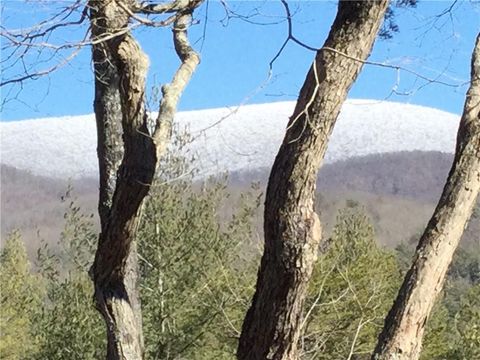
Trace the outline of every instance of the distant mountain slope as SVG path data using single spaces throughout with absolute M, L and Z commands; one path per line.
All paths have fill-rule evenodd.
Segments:
M 436 202 L 440 194 L 452 160 L 452 155 L 435 152 L 420 152 L 416 151 L 358 157 L 324 166 L 320 176 L 318 201 L 324 227 L 328 231 L 335 222 L 336 211 L 346 205 L 348 200 L 354 200 L 365 206 L 374 223 L 379 241 L 383 244 L 391 246 L 416 236 L 423 228 L 431 215 Z M 68 203 L 62 203 L 61 198 L 69 184 L 67 180 L 54 179 L 33 175 L 27 172 L 2 165 L 1 170 L 2 179 L 1 194 L 1 237 L 14 228 L 21 228 L 32 255 L 39 242 L 38 231 L 41 237 L 55 244 L 63 225 L 63 214 Z M 88 213 L 96 213 L 97 183 L 94 179 L 81 179 L 73 181 L 74 193 L 82 209 Z M 232 191 L 237 192 L 247 189 L 251 181 L 260 180 L 265 186 L 268 170 L 264 169 L 231 173 L 229 186 Z M 480 241 L 480 219 L 474 219 L 466 235 L 467 241 Z M 258 221 L 260 230 L 261 217 L 259 213 Z
M 90 179 L 83 179 L 79 181 L 70 181 L 66 179 L 57 179 L 34 175 L 27 171 L 18 169 L 5 165 L 1 165 L 0 209 L 1 231 L 2 240 L 6 234 L 15 229 L 21 230 L 31 256 L 39 244 L 41 238 L 51 243 L 56 243 L 62 229 L 64 220 L 63 216 L 71 200 L 61 202 L 69 186 L 73 186 L 74 198 L 78 198 L 77 204 L 88 213 L 95 213 L 98 195 L 97 190 L 97 181 Z
M 326 157 L 326 163 L 371 154 L 411 150 L 453 152 L 459 117 L 453 114 L 420 106 L 368 100 L 349 100 L 344 105 L 338 122 L 333 134 Z M 189 149 L 198 154 L 199 166 L 204 174 L 212 174 L 222 171 L 250 171 L 260 168 L 270 168 L 283 136 L 288 118 L 293 110 L 294 102 L 281 102 L 266 104 L 244 106 L 238 109 L 214 109 L 179 113 L 176 120 L 180 128 L 188 127 L 195 140 Z M 42 119 L 1 123 L 1 162 L 20 169 L 29 170 L 36 174 L 61 178 L 89 176 L 96 176 L 96 133 L 93 115 L 72 117 Z
M 401 151 L 403 152 L 375 154 L 351 158 L 324 165 L 320 171 L 317 187 L 320 192 L 329 190 L 363 192 L 378 195 L 390 195 L 432 202 L 437 201 L 445 182 L 453 160 L 453 154 L 431 151 Z M 270 169 L 262 168 L 254 171 L 244 172 L 233 172 L 230 176 L 235 183 L 246 185 L 252 181 L 258 181 L 266 185 Z
M 419 200 L 437 202 L 443 188 L 453 161 L 453 154 L 449 154 L 437 152 L 424 152 L 414 151 L 383 154 L 379 154 L 340 161 L 333 164 L 327 164 L 322 168 L 319 179 L 319 189 L 352 190 L 366 192 L 379 195 L 391 195 L 410 198 Z

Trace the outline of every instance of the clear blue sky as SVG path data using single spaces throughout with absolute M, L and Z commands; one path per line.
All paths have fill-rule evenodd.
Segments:
M 243 14 L 257 12 L 261 14 L 249 19 L 256 22 L 275 24 L 260 25 L 233 18 L 226 22 L 224 9 L 219 1 L 210 1 L 199 9 L 195 17 L 201 22 L 192 28 L 191 38 L 201 52 L 202 62 L 181 100 L 180 111 L 236 105 L 242 103 L 262 103 L 295 99 L 314 56 L 312 52 L 291 42 L 275 63 L 271 80 L 267 84 L 268 64 L 286 38 L 287 26 L 284 17 L 285 13 L 280 1 L 226 1 L 231 8 Z M 480 28 L 480 2 L 460 1 L 455 4 L 452 13 L 437 18 L 453 1 L 432 1 L 420 0 L 417 8 L 397 10 L 396 21 L 401 30 L 391 40 L 378 40 L 369 60 L 405 67 L 425 76 L 453 84 L 460 84 L 469 80 L 470 58 L 475 38 Z M 9 99 L 2 110 L 2 121 L 53 116 L 86 114 L 92 112 L 93 86 L 90 59 L 90 50 L 87 46 L 72 62 L 49 76 L 25 83 L 16 100 Z M 366 65 L 348 96 L 352 98 L 385 99 L 429 106 L 460 114 L 462 109 L 467 86 L 451 87 L 435 83 L 428 84 L 407 72 Z M 294 14 L 294 32 L 297 38 L 314 47 L 321 47 L 336 13 L 337 1 L 289 1 Z M 169 80 L 178 62 L 174 53 L 169 29 L 141 28 L 136 34 L 151 63 L 148 81 L 149 88 Z M 51 7 L 40 3 L 3 0 L 2 25 L 8 28 L 19 28 L 31 25 L 44 17 Z M 72 41 L 85 31 L 86 27 L 59 31 L 50 41 Z M 21 89 L 17 87 L 2 89 L 2 98 L 11 97 Z M 404 95 L 391 94 L 393 88 Z M 3 77 L 12 75 L 6 70 Z M 154 107 L 157 101 L 149 101 Z M 35 59 L 32 54 L 27 60 Z

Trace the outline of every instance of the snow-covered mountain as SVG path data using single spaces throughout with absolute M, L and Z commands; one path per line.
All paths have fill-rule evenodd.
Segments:
M 325 161 L 329 163 L 351 157 L 379 153 L 415 150 L 453 152 L 459 119 L 457 115 L 426 107 L 374 100 L 350 100 L 345 103 L 331 139 Z M 188 127 L 195 139 L 191 146 L 198 155 L 200 169 L 205 175 L 221 171 L 239 171 L 270 167 L 283 137 L 287 121 L 293 110 L 294 102 L 278 102 L 266 104 L 243 106 L 239 108 L 228 108 L 183 112 L 179 113 L 176 119 L 180 127 Z M 0 123 L 1 139 L 1 163 L 31 171 L 36 174 L 61 178 L 72 177 L 97 176 L 96 153 L 96 129 L 93 115 L 29 120 Z

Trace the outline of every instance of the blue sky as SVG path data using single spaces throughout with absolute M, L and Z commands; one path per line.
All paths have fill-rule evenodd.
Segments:
M 259 103 L 290 100 L 295 100 L 315 53 L 293 43 L 289 44 L 274 65 L 272 76 L 267 83 L 268 64 L 283 42 L 287 32 L 284 9 L 279 1 L 227 1 L 231 9 L 241 14 L 259 14 L 248 19 L 263 25 L 253 24 L 237 18 L 225 19 L 225 10 L 219 1 L 211 0 L 195 14 L 200 23 L 192 28 L 190 37 L 201 54 L 202 62 L 181 100 L 180 110 L 190 110 L 237 105 L 241 103 Z M 456 1 L 452 13 L 437 17 L 454 2 L 420 0 L 417 8 L 397 10 L 396 21 L 401 30 L 391 40 L 378 40 L 369 60 L 407 68 L 423 76 L 457 86 L 448 86 L 437 83 L 430 83 L 404 71 L 366 65 L 348 96 L 352 98 L 385 99 L 428 106 L 459 114 L 461 113 L 469 78 L 471 50 L 480 27 L 480 2 Z M 24 83 L 22 89 L 18 86 L 2 88 L 2 98 L 10 100 L 2 108 L 2 121 L 55 116 L 87 114 L 92 112 L 93 86 L 89 48 L 85 47 L 75 59 L 47 77 Z M 296 37 L 312 47 L 320 47 L 325 39 L 336 12 L 337 1 L 290 1 Z M 174 52 L 169 29 L 141 28 L 135 32 L 151 63 L 148 80 L 149 89 L 169 80 L 178 62 Z M 46 16 L 53 9 L 46 3 L 38 3 L 3 0 L 2 25 L 8 28 L 20 28 L 32 25 Z M 85 27 L 61 30 L 51 38 L 50 42 L 74 41 L 86 31 Z M 153 110 L 157 103 L 149 90 L 149 105 Z M 4 78 L 12 75 L 15 69 L 3 73 Z M 32 61 L 36 58 L 32 55 L 27 60 Z

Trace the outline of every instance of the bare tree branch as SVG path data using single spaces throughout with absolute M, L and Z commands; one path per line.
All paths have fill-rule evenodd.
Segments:
M 181 64 L 174 75 L 170 84 L 167 84 L 162 87 L 162 98 L 153 136 L 157 149 L 157 154 L 162 154 L 165 150 L 171 135 L 171 131 L 175 113 L 178 103 L 179 97 L 190 80 L 192 75 L 200 61 L 200 57 L 191 46 L 187 34 L 187 30 L 191 23 L 192 15 L 193 10 L 201 4 L 204 0 L 190 0 L 188 8 L 179 14 L 175 21 L 173 31 L 173 36 L 174 44 L 177 55 L 181 61 Z
M 358 59 L 335 49 L 327 47 L 315 48 L 304 43 L 295 36 L 293 32 L 292 15 L 287 0 L 280 0 L 285 9 L 288 28 L 287 36 L 277 52 L 269 63 L 269 72 L 273 71 L 273 66 L 275 62 L 282 54 L 287 44 L 291 41 L 308 50 L 318 52 L 316 51 L 325 50 L 330 51 L 343 56 L 349 59 L 360 62 L 363 64 L 386 68 L 393 69 L 397 71 L 403 71 L 415 76 L 427 82 L 420 87 L 424 87 L 429 84 L 434 83 L 454 88 L 463 87 L 471 82 L 467 81 L 459 83 L 451 83 L 439 80 L 441 74 L 434 78 L 428 77 L 420 73 L 402 66 L 398 65 L 387 64 L 386 62 L 378 62 Z M 452 5 L 437 16 L 440 17 L 451 12 L 457 1 L 455 0 Z
M 177 13 L 182 12 L 186 9 L 192 6 L 192 0 L 175 0 L 170 2 L 158 4 L 154 3 L 149 3 L 141 2 L 143 3 L 138 3 L 133 7 L 133 11 L 137 13 L 141 13 L 149 15 L 152 14 L 158 15 L 159 14 Z
M 27 28 L 19 29 L 8 29 L 4 26 L 0 26 L 0 37 L 4 40 L 2 46 L 2 55 L 3 73 L 0 87 L 17 83 L 22 83 L 27 80 L 34 80 L 52 73 L 67 64 L 77 56 L 83 47 L 96 45 L 124 35 L 141 26 L 160 27 L 166 27 L 174 24 L 180 13 L 188 9 L 195 9 L 203 1 L 195 0 L 176 0 L 170 3 L 158 4 L 136 4 L 131 8 L 121 1 L 117 2 L 118 6 L 129 15 L 134 22 L 128 26 L 94 37 L 90 37 L 90 27 L 86 31 L 82 39 L 66 42 L 56 43 L 49 40 L 52 34 L 57 30 L 62 28 L 79 26 L 83 24 L 89 15 L 90 4 L 84 0 L 77 0 L 72 4 L 64 7 L 48 19 Z M 138 15 L 138 13 L 149 15 L 171 14 L 163 20 L 152 20 Z M 50 63 L 55 63 L 42 69 L 28 69 L 27 63 L 37 66 L 42 63 Z M 56 62 L 55 58 L 61 51 L 66 51 L 74 49 L 72 53 L 62 57 L 62 61 Z M 33 53 L 37 54 L 35 62 L 25 60 L 27 55 Z M 19 67 L 16 75 L 7 75 L 5 71 Z M 75 20 L 68 20 L 75 14 L 80 11 L 80 17 Z

